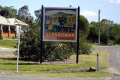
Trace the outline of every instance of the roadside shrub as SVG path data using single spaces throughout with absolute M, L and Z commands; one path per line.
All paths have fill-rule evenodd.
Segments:
M 43 55 L 43 59 L 46 60 L 50 61 L 61 60 L 68 59 L 74 52 L 75 51 L 72 49 L 75 49 L 70 46 L 70 43 L 60 42 L 44 42 L 43 52 L 44 54 Z
M 86 38 L 85 34 L 82 33 L 84 32 L 80 32 L 80 36 L 78 37 L 80 37 L 79 42 L 79 54 L 85 54 L 89 55 L 91 52 L 92 47 L 91 44 L 90 45 Z
M 41 45 L 40 40 L 41 40 L 40 37 L 40 30 L 39 32 L 38 28 L 34 29 L 30 29 L 26 31 L 28 32 L 24 32 L 24 34 L 21 38 L 20 51 L 20 57 L 22 58 L 31 59 L 29 60 L 39 61 L 40 55 L 40 50 L 41 52 L 40 47 L 41 46 L 40 43 Z M 61 60 L 69 58 L 72 54 L 74 50 L 73 49 L 70 45 L 69 43 L 53 42 L 43 42 L 43 60 L 47 60 L 52 61 L 57 60 Z
M 0 40 L 3 40 L 3 38 L 0 34 Z
M 26 59 L 34 61 L 39 61 L 40 57 L 41 45 L 40 40 L 41 42 L 40 33 L 41 33 L 39 27 L 33 26 L 31 27 L 25 31 L 24 30 L 24 34 L 21 36 L 20 51 L 20 57 Z M 43 57 L 42 55 L 43 61 L 47 61 L 45 60 L 50 61 L 61 60 L 68 59 L 72 54 L 76 53 L 77 43 L 75 42 L 43 42 Z M 85 34 L 81 33 L 80 32 L 80 37 L 79 44 L 80 42 L 79 47 L 80 45 L 79 52 L 81 54 L 90 54 L 91 50 L 91 45 L 89 45 L 86 39 Z

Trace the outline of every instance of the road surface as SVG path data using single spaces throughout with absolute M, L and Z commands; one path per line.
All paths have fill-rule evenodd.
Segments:
M 10 51 L 5 50 L 4 51 L 0 51 L 0 54 L 12 54 L 16 51 L 14 50 L 8 50 Z
M 96 47 L 93 49 L 98 50 L 109 50 L 110 51 L 109 58 L 109 63 L 111 67 L 118 71 L 117 74 L 115 70 L 115 75 L 113 76 L 111 80 L 120 80 L 120 46 L 109 46 L 105 47 L 101 46 L 103 47 Z M 113 71 L 113 73 L 114 73 L 114 72 Z M 118 74 L 118 72 L 119 72 L 119 73 Z
M 34 77 L 30 77 L 20 76 L 16 76 L 4 75 L 0 75 L 0 80 L 111 80 L 111 78 L 107 78 L 95 79 L 86 79 L 80 78 L 82 79 L 74 78 L 49 78 L 47 77 L 48 78 L 44 77 L 42 78 L 40 77 L 41 78 L 36 77 L 38 78 Z
M 116 69 L 120 72 L 120 46 L 110 46 L 106 47 L 96 47 L 93 49 L 100 50 L 109 50 L 110 51 L 109 58 L 109 63 L 112 67 Z

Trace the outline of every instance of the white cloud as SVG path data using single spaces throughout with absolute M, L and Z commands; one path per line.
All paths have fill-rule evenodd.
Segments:
M 84 11 L 81 12 L 81 15 L 86 16 L 97 16 L 97 13 L 96 12 L 84 10 Z
M 109 2 L 111 3 L 118 4 L 120 4 L 120 0 L 104 0 Z

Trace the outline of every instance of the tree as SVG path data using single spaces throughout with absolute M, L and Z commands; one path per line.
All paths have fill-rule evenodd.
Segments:
M 41 24 L 41 10 L 37 10 L 34 12 L 36 17 L 35 22 L 40 24 L 39 25 Z
M 17 17 L 18 19 L 23 21 L 24 22 L 25 22 L 30 25 L 33 25 L 30 23 L 33 23 L 33 18 L 29 12 L 29 9 L 27 5 L 26 5 L 22 7 L 18 10 L 18 14 Z
M 41 13 L 41 10 L 35 10 L 35 15 L 37 19 L 38 19 Z
M 109 24 L 110 25 L 114 23 L 113 21 L 107 19 L 103 19 L 102 18 L 101 23 L 105 24 Z
M 79 21 L 80 25 L 79 28 L 80 26 L 80 31 L 83 31 L 84 35 L 85 33 L 87 37 L 89 33 L 89 23 L 87 19 L 83 16 L 81 14 L 80 19 L 80 23 Z
M 94 43 L 98 42 L 98 23 L 96 22 L 91 22 L 90 25 L 90 29 L 89 34 L 87 38 L 88 40 L 94 42 Z
M 106 19 L 102 19 L 101 23 L 102 23 L 101 27 L 100 28 L 100 32 L 101 38 L 100 36 L 101 40 L 101 43 L 105 44 L 109 44 L 108 43 L 110 39 L 110 35 L 109 35 L 111 32 L 111 30 L 110 30 L 113 25 L 113 21 L 108 20 Z M 90 33 L 88 37 L 88 39 L 92 41 L 93 42 L 97 42 L 98 40 L 98 22 L 91 22 L 90 25 Z
M 17 14 L 17 10 L 16 9 L 15 10 L 13 6 L 9 7 L 4 7 L 0 6 L 0 15 L 1 15 L 7 18 L 13 18 L 14 17 L 15 18 Z
M 120 44 L 120 25 L 116 24 L 112 26 L 110 30 L 110 37 L 111 39 L 116 41 L 116 43 Z
M 29 16 L 30 16 L 29 10 L 27 5 L 26 5 L 22 7 L 18 10 L 18 19 L 20 19 L 24 18 L 25 19 Z
M 105 26 L 101 28 L 101 35 L 100 39 L 101 37 L 101 42 L 106 45 L 107 45 L 109 40 L 110 40 L 109 36 L 110 30 L 110 26 Z
M 98 27 L 94 26 L 95 27 L 90 27 L 90 31 L 87 39 L 93 42 L 97 42 L 98 40 Z

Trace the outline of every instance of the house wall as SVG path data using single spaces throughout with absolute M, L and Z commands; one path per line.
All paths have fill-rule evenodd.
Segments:
M 16 37 L 17 32 L 16 31 L 12 31 L 15 30 L 15 25 L 13 30 L 13 26 L 11 26 L 12 28 L 11 29 L 9 29 L 9 26 L 2 26 L 2 30 L 0 29 L 0 35 L 2 35 L 3 38 L 10 37 L 12 38 L 12 37 Z M 1 25 L 0 25 L 1 26 Z M 1 28 L 1 27 L 0 28 Z
M 3 33 L 2 37 L 8 37 L 8 33 Z
M 16 34 L 18 33 L 14 33 L 8 32 L 7 33 L 3 33 L 2 37 L 4 38 L 8 37 L 12 38 L 13 37 L 17 37 Z
M 4 34 L 3 33 L 3 30 L 0 30 L 0 35 Z

